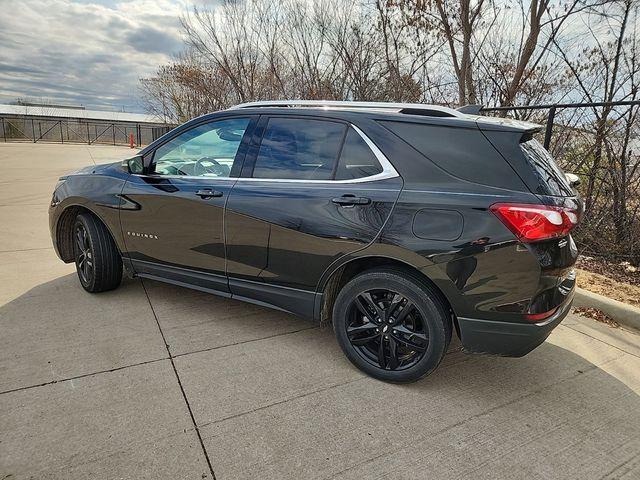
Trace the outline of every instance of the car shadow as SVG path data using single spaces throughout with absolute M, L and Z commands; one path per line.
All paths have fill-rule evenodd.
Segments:
M 0 307 L 0 349 L 3 353 L 0 369 L 19 376 L 21 369 L 28 379 L 24 382 L 13 379 L 20 387 L 87 373 L 93 365 L 97 371 L 167 357 L 146 293 L 139 279 L 125 279 L 117 290 L 91 295 L 82 290 L 74 272 L 39 285 Z M 621 379 L 630 378 L 637 389 L 639 372 L 624 372 L 626 366 L 619 361 L 624 354 L 619 350 L 585 337 L 585 344 L 573 348 L 561 338 L 554 344 L 548 341 L 523 358 L 511 358 L 465 354 L 455 333 L 450 346 L 442 363 L 433 374 L 413 384 L 394 386 L 398 388 L 416 391 L 430 391 L 458 387 L 461 395 L 466 390 L 473 390 L 473 395 L 492 397 L 497 392 L 527 387 L 534 385 L 546 388 L 557 383 L 581 377 L 595 377 L 599 371 L 606 375 L 607 365 L 615 365 Z M 144 280 L 155 309 L 171 312 L 171 328 L 178 329 L 197 325 L 203 328 L 215 328 L 218 319 L 231 329 L 240 331 L 252 322 L 259 322 L 263 329 L 262 338 L 313 328 L 314 335 L 294 336 L 282 343 L 283 347 L 302 341 L 310 355 L 340 355 L 330 326 L 315 328 L 313 323 L 282 312 L 175 286 Z M 61 368 L 52 379 L 50 374 L 52 359 L 63 365 L 75 365 L 80 368 Z M 601 354 L 580 355 L 595 348 L 605 348 Z M 263 326 L 271 323 L 280 325 L 272 330 Z M 101 357 L 100 366 L 91 358 L 96 355 Z M 354 368 L 344 359 L 344 369 Z M 46 373 L 28 380 L 37 371 Z M 182 316 L 179 312 L 189 310 L 192 314 Z M 194 310 L 202 320 L 194 321 Z M 227 309 L 227 314 L 220 316 L 220 309 Z M 104 364 L 104 357 L 114 362 Z M 188 355 L 190 351 L 182 351 L 179 355 Z M 628 364 L 629 371 L 637 365 Z M 589 357 L 598 359 L 593 364 Z

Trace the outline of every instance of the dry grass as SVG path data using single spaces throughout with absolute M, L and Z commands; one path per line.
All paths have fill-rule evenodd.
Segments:
M 636 285 L 627 283 L 620 282 L 602 274 L 596 273 L 577 268 L 577 284 L 580 288 L 629 304 L 640 307 L 640 285 Z

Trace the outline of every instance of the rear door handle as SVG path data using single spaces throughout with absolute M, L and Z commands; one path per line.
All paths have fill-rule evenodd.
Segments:
M 333 198 L 332 201 L 334 203 L 343 206 L 366 205 L 371 204 L 371 199 L 366 197 L 358 197 L 351 194 L 347 194 L 340 197 Z
M 223 192 L 210 189 L 201 189 L 197 191 L 196 190 L 196 195 L 204 199 L 219 197 L 223 197 Z

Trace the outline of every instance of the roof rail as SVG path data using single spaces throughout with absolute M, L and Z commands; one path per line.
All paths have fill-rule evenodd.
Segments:
M 272 101 L 259 101 L 244 103 L 232 107 L 232 109 L 253 108 L 284 107 L 312 107 L 346 109 L 393 110 L 400 113 L 419 115 L 447 117 L 462 117 L 464 114 L 451 108 L 437 105 L 432 105 L 412 103 L 372 102 L 350 101 L 315 100 L 276 100 Z

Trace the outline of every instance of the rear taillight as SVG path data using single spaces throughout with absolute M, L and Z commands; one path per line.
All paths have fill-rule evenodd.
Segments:
M 531 322 L 538 322 L 542 321 L 546 319 L 552 315 L 557 311 L 557 307 L 547 312 L 546 312 L 534 314 L 525 314 L 525 319 Z
M 544 205 L 499 203 L 491 206 L 490 210 L 523 242 L 533 242 L 567 235 L 578 223 L 578 215 L 576 211 L 568 208 Z

